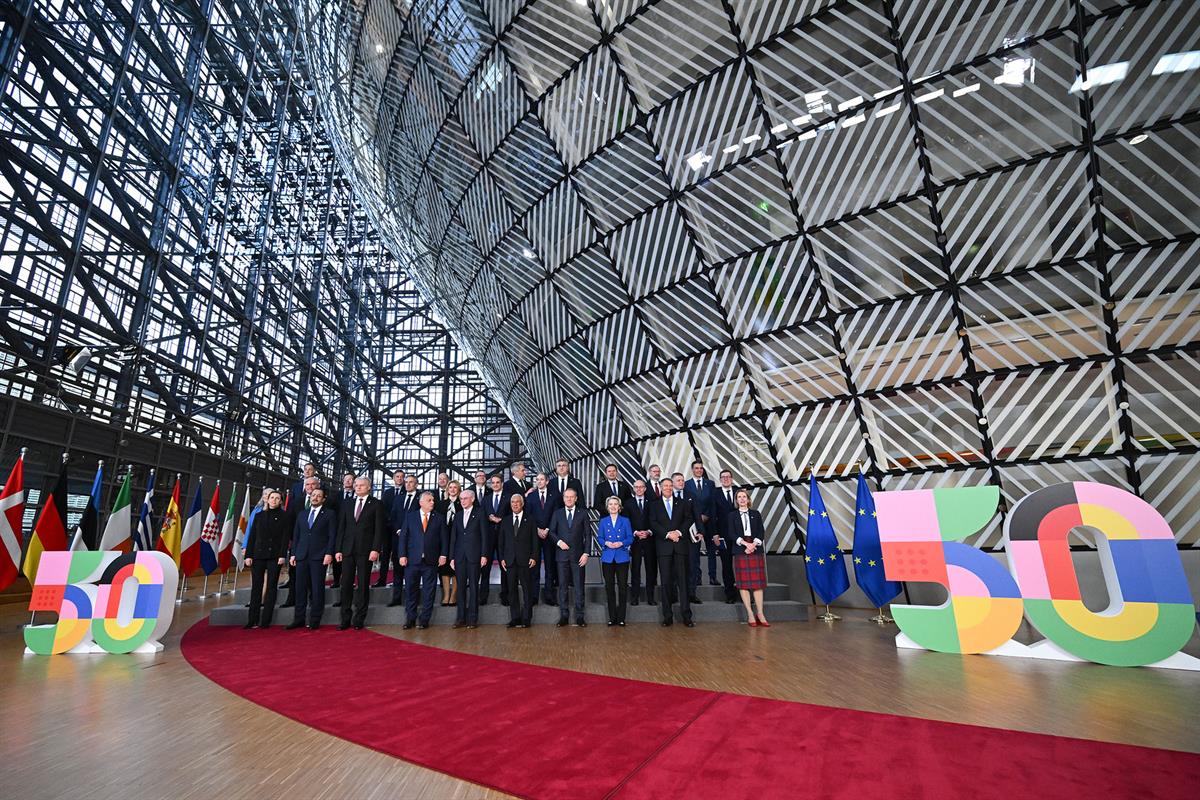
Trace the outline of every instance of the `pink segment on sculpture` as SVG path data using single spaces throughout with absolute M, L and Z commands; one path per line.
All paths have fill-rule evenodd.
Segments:
M 1133 525 L 1141 539 L 1174 539 L 1173 532 L 1161 514 L 1143 500 L 1123 489 L 1103 484 L 1087 482 L 1073 482 L 1074 491 L 1080 503 L 1087 503 L 1106 507 L 1120 513 Z

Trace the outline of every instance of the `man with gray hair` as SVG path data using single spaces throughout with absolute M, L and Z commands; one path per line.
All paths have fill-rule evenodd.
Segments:
M 353 625 L 357 629 L 364 629 L 369 603 L 371 565 L 378 560 L 384 537 L 387 533 L 387 514 L 381 501 L 371 495 L 371 480 L 363 475 L 353 481 L 353 497 L 342 504 L 339 510 L 339 521 L 334 560 L 343 566 L 340 578 L 341 622 L 337 629 L 344 630 Z M 353 615 L 351 606 L 353 596 Z

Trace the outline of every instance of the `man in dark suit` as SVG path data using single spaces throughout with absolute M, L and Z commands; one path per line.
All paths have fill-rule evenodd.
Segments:
M 420 509 L 409 513 L 404 522 L 399 537 L 401 552 L 400 564 L 406 569 L 405 582 L 407 590 L 406 619 L 403 629 L 428 628 L 432 614 L 435 589 L 438 582 L 438 568 L 449 561 L 443 548 L 449 544 L 449 536 L 446 527 L 446 517 L 434 510 L 435 505 L 432 493 L 427 492 L 420 495 Z M 420 605 L 418 608 L 418 592 L 420 596 Z
M 574 586 L 575 625 L 582 627 L 586 626 L 584 568 L 587 562 L 590 545 L 590 527 L 587 511 L 577 506 L 577 494 L 569 488 L 563 498 L 564 506 L 556 510 L 550 523 L 549 538 L 555 549 L 559 587 L 558 592 L 558 602 L 560 610 L 559 627 L 566 626 L 569 618 L 569 609 L 567 603 L 567 585 L 569 580 Z
M 518 462 L 512 466 L 509 480 L 504 483 L 504 489 L 506 502 L 513 494 L 521 494 L 523 497 L 529 493 L 533 487 L 532 483 L 526 475 L 526 467 L 524 463 Z
M 490 479 L 490 489 L 481 502 L 489 530 L 490 547 L 487 552 L 488 562 L 481 571 L 479 591 L 479 605 L 487 605 L 490 590 L 491 564 L 501 560 L 501 550 L 500 527 L 503 520 L 511 511 L 509 498 L 505 496 L 502 477 L 493 474 Z M 508 584 L 506 571 L 502 565 L 500 579 L 500 600 L 502 605 L 508 606 Z
M 526 511 L 533 518 L 538 537 L 535 558 L 536 562 L 532 573 L 533 599 L 534 605 L 538 603 L 539 589 L 547 597 L 555 581 L 550 577 L 555 571 L 555 561 L 548 533 L 551 517 L 558 505 L 558 498 L 548 489 L 547 476 L 543 473 L 538 473 L 535 477 L 533 490 L 526 496 Z M 545 568 L 545 579 L 541 579 L 541 570 Z
M 707 478 L 702 461 L 696 460 L 691 465 L 692 477 L 687 480 L 685 487 L 685 495 L 692 501 L 695 514 L 697 528 L 702 534 L 707 534 L 707 529 L 715 514 L 714 497 L 716 493 L 714 483 Z M 717 582 L 717 554 L 706 535 L 705 538 L 708 563 L 709 583 L 714 586 Z M 693 547 L 692 579 L 693 597 L 695 593 L 695 587 L 700 585 L 702 577 L 700 553 L 700 546 Z
M 656 545 L 656 553 L 660 575 L 660 605 L 662 612 L 662 626 L 673 625 L 672 594 L 678 597 L 681 615 L 686 626 L 694 627 L 688 592 L 688 574 L 691 548 L 690 533 L 693 523 L 691 507 L 685 498 L 675 496 L 671 479 L 664 479 L 661 484 L 662 499 L 651 504 L 649 521 Z
M 627 482 L 620 480 L 617 465 L 609 463 L 605 468 L 605 480 L 600 481 L 596 486 L 593 502 L 593 508 L 602 516 L 608 513 L 607 508 L 607 497 L 616 496 L 621 500 L 622 506 L 621 514 L 627 516 L 628 503 L 632 495 L 632 490 Z
M 303 467 L 302 475 L 293 485 L 290 490 L 289 495 L 288 509 L 298 514 L 299 504 L 304 502 L 307 493 L 305 489 L 305 480 L 316 476 L 316 466 L 311 462 L 306 462 Z
M 524 508 L 524 495 L 515 493 L 510 496 L 510 514 L 500 523 L 501 553 L 502 567 L 507 570 L 510 606 L 510 628 L 527 627 L 531 624 L 532 614 L 531 571 L 535 561 L 534 556 L 537 538 L 534 522 Z
M 341 505 L 335 551 L 335 560 L 343 565 L 339 592 L 342 604 L 340 630 L 344 630 L 352 625 L 357 629 L 364 629 L 369 602 L 371 564 L 378 560 L 383 539 L 387 531 L 387 513 L 381 501 L 370 494 L 371 480 L 364 476 L 353 480 L 354 497 Z M 351 611 L 351 598 L 353 598 L 353 617 Z
M 306 614 L 308 628 L 314 630 L 319 627 L 325 604 L 325 579 L 326 567 L 332 563 L 337 533 L 337 514 L 325 505 L 325 490 L 317 486 L 309 494 L 310 506 L 308 511 L 296 514 L 290 548 L 291 552 L 290 563 L 293 569 L 293 580 L 295 587 L 295 612 L 293 621 L 286 629 L 296 629 L 305 624 Z
M 634 535 L 634 540 L 630 548 L 631 562 L 631 582 L 630 603 L 635 606 L 639 604 L 643 563 L 645 568 L 646 600 L 648 604 L 654 604 L 654 591 L 658 577 L 656 550 L 656 544 L 650 529 L 649 518 L 650 506 L 656 500 L 651 496 L 647 496 L 646 481 L 639 479 L 633 483 L 633 496 L 627 509 L 627 513 Z
M 570 474 L 569 461 L 559 458 L 555 466 L 555 474 L 550 481 L 548 486 L 560 499 L 568 488 L 575 490 L 579 499 L 584 497 L 582 481 L 578 478 Z
M 327 497 L 328 504 L 337 510 L 340 521 L 342 507 L 348 504 L 352 504 L 355 498 L 354 487 L 355 473 L 349 471 L 343 474 L 341 488 Z M 335 560 L 332 566 L 334 586 L 339 587 L 339 599 L 333 603 L 334 607 L 341 607 L 343 603 L 343 598 L 340 591 L 342 568 L 342 562 Z
M 398 566 L 398 555 L 395 550 L 394 543 L 394 536 L 390 535 L 385 537 L 384 548 L 381 552 L 379 575 L 374 585 L 378 589 L 387 585 L 387 576 L 390 568 L 393 572 L 393 584 L 400 579 L 401 571 Z M 381 499 L 388 514 L 389 533 L 398 529 L 403 518 L 393 517 L 394 502 L 397 495 L 402 495 L 405 490 L 405 474 L 403 470 L 398 469 L 393 472 L 393 484 L 384 489 L 381 495 Z
M 311 492 L 321 487 L 320 479 L 313 474 L 304 478 L 301 482 L 302 490 L 298 500 L 293 500 L 290 493 L 288 503 L 289 512 L 295 518 L 307 514 L 310 507 L 310 498 Z M 295 606 L 296 591 L 295 570 L 289 563 L 284 569 L 285 582 L 278 588 L 285 588 L 289 591 L 280 608 L 291 608 Z
M 724 468 L 719 475 L 720 485 L 713 493 L 713 518 L 706 527 L 707 545 L 711 552 L 715 551 L 721 563 L 722 583 L 726 604 L 735 604 L 738 599 L 733 564 L 733 552 L 726 528 L 728 514 L 736 509 L 735 502 L 736 488 L 733 484 L 732 472 Z
M 582 481 L 570 473 L 570 466 L 567 460 L 561 458 L 556 461 L 554 474 L 548 477 L 547 490 L 554 496 L 554 509 L 562 508 L 563 502 L 562 498 L 568 488 L 575 490 L 578 500 L 584 497 Z M 543 592 L 543 601 L 549 605 L 557 605 L 558 581 L 554 548 L 547 538 L 543 542 L 543 562 L 546 566 L 548 583 Z
M 458 583 L 456 620 L 453 627 L 458 628 L 464 627 L 475 628 L 478 622 L 478 594 L 480 571 L 487 560 L 484 554 L 490 550 L 489 527 L 485 516 L 475 504 L 475 492 L 471 489 L 464 489 L 460 496 L 462 511 L 456 515 L 448 532 L 449 536 L 444 551 L 451 555 L 450 565 L 457 577 Z
M 391 600 L 386 604 L 390 607 L 404 605 L 404 567 L 400 565 L 401 547 L 398 540 L 402 526 L 409 513 L 419 509 L 419 493 L 415 476 L 406 476 L 403 491 L 394 494 L 389 508 L 391 524 L 388 537 L 392 540 L 394 569 Z

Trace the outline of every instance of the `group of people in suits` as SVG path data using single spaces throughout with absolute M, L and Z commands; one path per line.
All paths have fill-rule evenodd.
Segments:
M 325 489 L 311 464 L 286 498 L 280 491 L 265 492 L 262 509 L 251 521 L 245 560 L 253 572 L 248 628 L 270 625 L 280 570 L 290 566 L 295 615 L 289 628 L 318 627 L 324 610 L 326 569 L 332 567 L 341 609 L 339 629 L 365 627 L 373 567 L 380 569 L 373 586 L 386 586 L 390 569 L 392 590 L 390 606 L 405 606 L 405 628 L 428 628 L 440 580 L 442 605 L 456 606 L 455 628 L 477 626 L 480 606 L 488 603 L 493 563 L 500 567 L 499 602 L 509 607 L 509 628 L 529 627 L 533 608 L 539 601 L 559 608 L 558 626 L 585 626 L 585 569 L 596 542 L 604 581 L 609 626 L 624 626 L 628 605 L 644 600 L 653 604 L 657 587 L 662 626 L 673 625 L 676 605 L 684 626 L 694 626 L 692 606 L 699 603 L 702 552 L 708 556 L 710 584 L 722 584 L 726 603 L 736 603 L 739 592 L 751 626 L 767 625 L 761 598 L 766 584 L 763 522 L 746 489 L 735 488 L 730 470 L 721 470 L 719 486 L 706 477 L 702 462 L 693 462 L 691 479 L 678 472 L 665 478 L 657 465 L 631 484 L 621 479 L 616 465 L 608 464 L 594 491 L 592 508 L 600 515 L 594 534 L 580 479 L 570 474 L 569 462 L 559 459 L 552 474 L 539 473 L 530 479 L 523 464 L 515 464 L 508 479 L 478 471 L 467 488 L 442 473 L 436 489 L 421 491 L 415 478 L 397 469 L 391 485 L 375 498 L 369 477 L 345 474 L 340 492 Z

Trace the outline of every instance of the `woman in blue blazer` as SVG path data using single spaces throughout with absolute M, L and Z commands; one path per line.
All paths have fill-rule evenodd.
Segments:
M 629 519 L 621 515 L 622 503 L 617 496 L 609 496 L 606 501 L 607 515 L 601 518 L 597 531 L 597 537 L 602 549 L 601 557 L 608 609 L 608 626 L 625 626 L 630 558 L 630 547 L 634 538 Z

